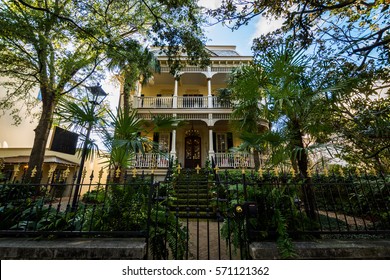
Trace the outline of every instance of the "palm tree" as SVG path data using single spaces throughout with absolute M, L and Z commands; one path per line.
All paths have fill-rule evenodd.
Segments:
M 258 141 L 263 140 L 273 146 L 283 147 L 288 152 L 292 166 L 301 174 L 305 181 L 303 185 L 304 201 L 308 216 L 315 219 L 314 195 L 312 189 L 309 168 L 308 144 L 305 142 L 307 135 L 316 136 L 327 133 L 326 124 L 326 99 L 324 85 L 319 79 L 318 71 L 309 67 L 309 60 L 304 54 L 303 50 L 299 50 L 287 42 L 287 43 L 269 48 L 263 52 L 257 54 L 255 63 L 249 66 L 245 66 L 230 80 L 230 86 L 233 90 L 233 96 L 237 99 L 235 113 L 242 117 L 242 129 L 252 133 L 257 132 L 247 128 L 249 123 L 255 128 L 255 120 L 261 116 L 267 118 L 272 124 L 272 131 L 261 135 L 257 133 Z M 254 105 L 260 105 L 259 109 Z
M 264 149 L 264 145 L 258 141 L 258 135 L 264 131 L 264 127 L 260 126 L 260 122 L 264 119 L 264 112 L 258 104 L 264 99 L 264 86 L 267 82 L 263 71 L 257 63 L 236 68 L 232 73 L 229 80 L 227 91 L 230 91 L 230 96 L 233 106 L 232 123 L 236 130 L 245 133 L 240 133 L 243 144 L 241 148 L 245 150 L 253 149 L 254 153 L 255 169 L 257 170 L 260 166 L 259 153 Z
M 138 41 L 131 39 L 127 39 L 120 42 L 121 48 L 109 47 L 107 55 L 109 59 L 108 68 L 110 71 L 119 70 L 119 75 L 123 85 L 121 96 L 123 96 L 123 108 L 124 114 L 130 114 L 130 105 L 129 101 L 130 97 L 130 92 L 135 90 L 136 81 L 140 81 L 143 85 L 147 83 L 155 72 L 159 72 L 160 70 L 159 62 L 152 52 L 142 46 Z
M 144 153 L 146 148 L 153 147 L 153 142 L 146 137 L 140 135 L 144 128 L 142 120 L 137 117 L 137 111 L 131 111 L 130 113 L 126 113 L 120 107 L 116 113 L 109 112 L 109 117 L 108 126 L 103 131 L 103 142 L 107 151 L 108 159 L 107 163 L 111 169 L 123 171 L 130 167 L 131 161 L 138 152 Z
M 93 102 L 88 101 L 86 98 L 79 100 L 75 99 L 63 98 L 59 100 L 57 111 L 56 109 L 55 113 L 59 122 L 67 128 L 77 133 L 81 136 L 81 145 L 78 150 L 78 152 L 83 151 L 82 146 L 86 145 L 86 153 L 85 155 L 86 159 L 95 157 L 99 150 L 98 146 L 95 139 L 90 138 L 91 130 L 100 131 L 105 125 L 105 117 L 107 110 L 105 106 L 101 106 Z
M 147 135 L 153 131 L 159 131 L 163 129 L 170 129 L 174 126 L 178 126 L 178 121 L 172 117 L 161 116 L 159 115 L 153 117 L 151 121 L 148 121 L 137 118 L 137 110 L 132 110 L 128 113 L 125 113 L 123 109 L 119 108 L 116 113 L 109 111 L 108 113 L 109 119 L 108 124 L 103 130 L 103 142 L 106 148 L 109 158 L 106 163 L 111 167 L 111 169 L 123 171 L 129 168 L 137 153 L 146 153 L 146 151 L 151 151 L 154 153 L 158 153 L 158 143 L 155 143 L 145 135 Z

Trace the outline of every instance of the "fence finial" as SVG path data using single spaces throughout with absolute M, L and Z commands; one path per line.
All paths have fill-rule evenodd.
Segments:
M 329 176 L 329 172 L 327 168 L 325 167 L 323 171 L 325 177 L 328 177 Z
M 199 173 L 199 172 L 201 169 L 198 163 L 196 167 L 197 168 L 195 168 L 198 175 Z
M 99 171 L 98 176 L 99 182 L 101 180 L 104 172 L 103 167 L 101 167 L 100 171 Z
M 218 174 L 218 172 L 220 169 L 216 164 L 216 167 L 214 169 L 216 174 Z
M 132 171 L 132 177 L 135 178 L 136 178 L 137 174 L 137 170 L 135 166 Z
M 263 179 L 263 171 L 261 167 L 259 167 L 258 172 L 259 178 L 262 179 Z
M 277 166 L 274 168 L 274 175 L 275 177 L 279 177 L 279 170 Z
M 86 176 L 87 172 L 87 170 L 85 166 L 82 172 L 82 179 L 84 180 Z
M 119 165 L 115 172 L 115 178 L 119 178 L 120 176 L 121 171 Z
M 182 170 L 180 163 L 178 164 L 176 170 L 177 168 L 177 173 L 180 174 L 181 168 Z
M 357 177 L 360 177 L 361 175 L 361 173 L 359 169 L 357 168 L 356 167 L 355 173 Z
M 64 180 L 66 180 L 70 172 L 69 166 L 67 166 L 67 169 L 63 171 L 63 176 Z
M 50 168 L 48 174 L 48 178 L 49 180 L 52 176 L 57 166 L 57 164 L 50 164 Z
M 295 170 L 292 166 L 290 170 L 290 171 L 292 178 L 295 178 L 296 175 Z
M 31 172 L 31 178 L 34 178 L 36 176 L 37 172 L 37 168 L 35 165 Z

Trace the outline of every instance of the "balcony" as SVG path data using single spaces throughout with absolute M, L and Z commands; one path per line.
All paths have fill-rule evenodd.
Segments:
M 144 109 L 159 109 L 164 108 L 173 109 L 183 109 L 212 108 L 231 109 L 233 105 L 229 102 L 225 101 L 221 101 L 218 97 L 212 96 L 213 97 L 203 96 L 193 96 L 189 97 L 180 96 L 176 97 L 134 97 L 134 108 Z

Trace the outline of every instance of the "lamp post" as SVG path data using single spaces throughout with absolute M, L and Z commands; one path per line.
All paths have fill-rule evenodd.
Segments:
M 73 198 L 72 203 L 72 210 L 75 210 L 78 200 L 78 195 L 80 190 L 83 171 L 88 148 L 88 144 L 91 132 L 96 118 L 95 114 L 95 110 L 96 106 L 101 104 L 108 94 L 102 89 L 100 85 L 96 85 L 98 86 L 86 87 L 87 91 L 91 94 L 87 94 L 88 98 L 88 102 L 92 105 L 90 111 L 93 117 L 88 121 L 86 134 L 82 150 L 80 165 L 77 176 L 76 180 L 76 184 Z

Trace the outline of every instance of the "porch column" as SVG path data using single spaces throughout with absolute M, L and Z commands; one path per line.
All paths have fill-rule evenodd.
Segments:
M 213 148 L 213 131 L 212 127 L 209 127 L 209 160 L 212 161 L 212 159 L 215 155 L 215 152 Z
M 139 105 L 143 104 L 140 101 L 141 94 L 141 88 L 142 86 L 140 82 L 139 81 L 136 83 L 135 90 L 133 97 L 133 106 L 134 108 L 138 108 L 143 107 Z
M 171 145 L 171 149 L 170 154 L 173 158 L 174 159 L 176 159 L 176 129 L 173 129 L 172 132 L 172 137 L 171 141 L 172 141 Z
M 174 92 L 173 99 L 173 108 L 177 108 L 177 104 L 178 92 L 178 88 L 179 76 L 175 76 Z
M 211 77 L 209 77 L 207 78 L 208 92 L 208 108 L 213 108 L 212 96 L 211 87 Z

